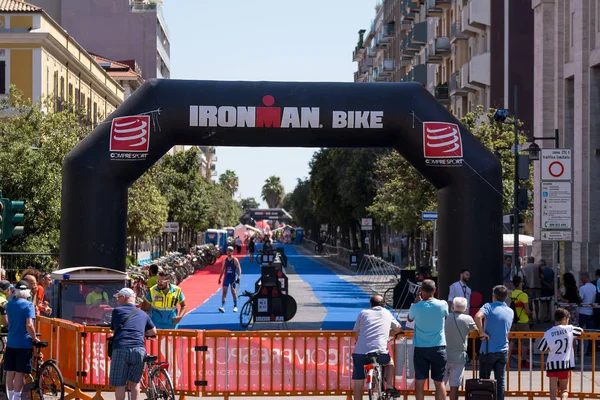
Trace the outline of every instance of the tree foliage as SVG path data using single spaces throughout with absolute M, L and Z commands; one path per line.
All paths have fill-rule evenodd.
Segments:
M 167 198 L 161 193 L 154 179 L 154 173 L 151 170 L 140 177 L 129 189 L 128 212 L 128 236 L 143 240 L 148 240 L 153 237 L 159 236 L 168 218 L 169 211 Z
M 307 179 L 302 180 L 298 178 L 297 184 L 293 191 L 290 194 L 288 207 L 283 207 L 289 212 L 290 212 L 296 224 L 305 228 L 315 231 L 319 231 L 319 224 L 314 211 L 314 204 L 311 194 L 311 185 L 309 180 Z
M 265 183 L 262 188 L 262 193 L 261 191 L 262 198 L 267 204 L 269 208 L 275 208 L 280 206 L 285 195 L 285 191 L 280 178 L 276 176 L 271 176 L 266 179 Z
M 239 186 L 239 179 L 234 171 L 228 169 L 224 173 L 220 175 L 219 179 L 219 183 L 223 186 L 223 188 L 229 192 L 232 198 L 237 191 Z
M 254 208 L 258 208 L 260 205 L 258 201 L 253 197 L 247 197 L 249 198 L 244 198 L 240 200 L 239 205 L 242 210 L 246 210 Z

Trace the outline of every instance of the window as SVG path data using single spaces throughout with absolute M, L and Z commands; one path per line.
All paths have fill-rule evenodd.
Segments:
M 0 94 L 7 94 L 6 87 L 6 61 L 2 60 L 4 61 L 0 61 Z
M 91 121 L 92 106 L 91 105 L 91 99 L 89 96 L 87 99 L 87 116 L 90 121 Z
M 60 77 L 60 98 L 64 103 L 65 97 L 65 81 L 64 77 Z
M 93 125 L 95 126 L 97 125 L 98 115 L 98 111 L 97 102 L 94 102 L 93 105 Z
M 78 88 L 76 88 L 75 91 L 75 95 L 73 100 L 75 104 L 76 108 L 79 108 L 80 94 L 80 92 Z
M 571 42 L 570 44 L 572 48 L 574 45 L 574 14 L 576 13 L 572 12 L 571 14 L 570 29 L 570 35 Z
M 53 83 L 54 87 L 53 94 L 55 101 L 55 111 L 59 112 L 60 110 L 61 105 L 61 101 L 59 97 L 59 84 L 58 71 L 54 71 L 54 81 Z

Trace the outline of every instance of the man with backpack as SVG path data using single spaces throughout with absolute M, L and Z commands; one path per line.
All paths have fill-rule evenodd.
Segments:
M 510 296 L 510 308 L 514 311 L 514 316 L 511 331 L 518 332 L 524 332 L 529 331 L 529 317 L 531 313 L 528 302 L 529 302 L 529 296 L 523 290 L 523 279 L 518 275 L 513 277 L 512 282 L 515 289 L 512 292 Z M 523 340 L 521 344 L 521 365 L 526 368 L 529 368 L 528 356 L 529 352 L 528 340 Z M 512 354 L 512 343 L 508 354 Z M 513 343 L 518 346 L 518 339 Z

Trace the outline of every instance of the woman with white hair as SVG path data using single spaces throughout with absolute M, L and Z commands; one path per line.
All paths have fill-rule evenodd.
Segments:
M 468 301 L 463 297 L 453 297 L 453 313 L 446 318 L 445 327 L 447 361 L 444 380 L 450 387 L 450 400 L 458 400 L 458 390 L 461 385 L 466 362 L 468 339 L 470 331 L 477 331 L 476 325 L 472 317 L 466 314 Z
M 4 357 L 4 368 L 6 372 L 6 383 L 9 396 L 8 400 L 20 400 L 24 379 L 24 375 L 31 373 L 32 367 L 33 343 L 38 341 L 36 334 L 34 321 L 36 316 L 33 303 L 27 300 L 31 297 L 31 290 L 28 281 L 21 280 L 14 287 L 13 298 L 6 306 L 9 328 L 7 339 L 7 345 Z

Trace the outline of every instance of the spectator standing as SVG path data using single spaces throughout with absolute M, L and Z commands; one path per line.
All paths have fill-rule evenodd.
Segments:
M 455 282 L 450 286 L 448 300 L 449 308 L 452 309 L 453 303 L 453 299 L 457 297 L 461 297 L 465 298 L 467 302 L 466 309 L 466 313 L 469 314 L 470 306 L 471 288 L 468 287 L 468 283 L 470 278 L 470 271 L 467 269 L 463 269 L 461 272 L 459 281 Z
M 541 284 L 541 295 L 546 298 L 554 296 L 554 282 L 555 276 L 554 271 L 551 267 L 547 266 L 546 260 L 540 258 L 538 268 Z M 540 302 L 540 314 L 544 316 L 543 322 L 550 322 L 551 304 L 552 299 L 545 299 Z
M 480 333 L 480 338 L 487 343 L 481 343 L 479 361 L 480 371 L 480 378 L 485 379 L 490 379 L 492 370 L 497 383 L 497 400 L 504 400 L 504 388 L 506 366 L 508 359 L 508 336 L 514 317 L 514 311 L 505 303 L 508 296 L 508 289 L 503 285 L 498 285 L 493 288 L 492 303 L 485 303 L 475 316 L 474 320 Z M 485 326 L 482 325 L 485 318 Z
M 563 302 L 570 303 L 566 308 L 570 314 L 570 318 L 569 322 L 571 325 L 578 326 L 579 324 L 579 314 L 577 305 L 581 303 L 581 299 L 579 296 L 579 292 L 575 278 L 572 273 L 565 273 L 562 278 L 564 290 L 564 293 L 560 294 L 559 292 L 559 299 Z
M 388 347 L 388 340 L 391 335 L 401 332 L 401 325 L 384 306 L 384 300 L 382 296 L 376 295 L 371 297 L 370 302 L 370 308 L 362 311 L 359 315 L 355 323 L 353 330 L 357 339 L 352 356 L 353 364 L 352 380 L 354 381 L 354 400 L 361 400 L 362 398 L 365 377 L 363 368 L 367 360 L 366 355 L 373 352 L 380 353 L 377 357 L 377 362 L 385 367 L 386 392 L 393 394 L 400 394 L 392 385 L 395 370 L 393 361 L 389 354 Z
M 458 400 L 458 390 L 462 383 L 467 356 L 468 340 L 469 332 L 477 330 L 476 324 L 471 316 L 467 312 L 467 299 L 463 297 L 453 297 L 453 312 L 446 318 L 444 331 L 445 333 L 447 345 L 446 349 L 447 359 L 444 382 L 450 387 L 450 400 Z
M 541 296 L 541 283 L 538 264 L 536 264 L 533 256 L 527 256 L 527 264 L 523 268 L 524 286 L 529 298 L 537 323 L 540 323 L 540 302 L 536 299 Z
M 513 273 L 512 266 L 512 256 L 508 255 L 505 255 L 504 260 L 504 268 L 503 272 L 504 276 L 503 280 L 504 284 L 508 289 L 512 288 L 512 277 Z
M 510 302 L 514 304 L 516 315 L 512 324 L 511 330 L 517 332 L 524 332 L 529 331 L 529 317 L 531 313 L 528 302 L 529 299 L 527 294 L 523 290 L 524 283 L 521 276 L 513 276 L 513 283 L 514 289 L 510 295 Z M 528 368 L 529 364 L 528 358 L 529 350 L 528 340 L 523 340 L 521 343 L 521 363 L 523 367 Z M 515 340 L 515 342 L 518 349 L 518 340 Z M 508 352 L 512 355 L 512 347 Z
M 235 241 L 235 245 L 237 254 L 240 254 L 242 251 L 242 241 L 240 237 L 238 236 L 236 236 Z
M 6 383 L 9 400 L 20 400 L 21 396 L 21 391 L 24 384 L 24 376 L 31 373 L 32 369 L 33 343 L 38 342 L 36 334 L 34 321 L 36 317 L 35 308 L 32 302 L 28 300 L 31 296 L 31 291 L 28 281 L 22 280 L 15 285 L 14 294 L 14 298 L 7 304 L 6 309 L 9 324 L 9 328 L 7 339 L 7 346 L 4 357 L 4 369 L 6 372 Z
M 40 276 L 40 280 L 37 286 L 37 290 L 36 294 L 38 307 L 36 316 L 41 314 L 39 313 L 43 313 L 47 315 L 51 315 L 52 311 L 51 307 L 49 306 L 49 302 L 46 296 L 46 289 L 49 289 L 51 286 L 53 281 L 50 273 L 42 273 Z
M 591 283 L 589 273 L 587 272 L 581 272 L 580 277 L 582 285 L 579 289 L 579 295 L 582 304 L 590 304 L 595 303 L 597 290 L 596 286 Z M 594 328 L 594 309 L 591 307 L 580 307 L 578 311 L 579 313 L 579 326 L 587 330 Z M 593 341 L 587 341 L 586 355 L 591 355 L 592 350 L 591 347 Z
M 131 288 L 122 288 L 115 296 L 118 306 L 112 311 L 111 329 L 114 334 L 110 374 L 110 385 L 116 387 L 115 394 L 116 400 L 125 400 L 126 386 L 130 386 L 131 400 L 137 400 L 140 392 L 140 383 L 144 370 L 144 359 L 146 355 L 144 343 L 144 336 L 156 336 L 156 329 L 150 317 L 145 313 L 137 309 L 135 305 L 135 294 Z
M 446 396 L 446 390 L 444 382 L 444 376 L 447 358 L 446 351 L 446 342 L 444 330 L 444 322 L 448 314 L 448 305 L 446 301 L 435 299 L 434 295 L 436 287 L 434 281 L 427 279 L 422 282 L 420 291 L 409 311 L 408 321 L 415 323 L 413 344 L 414 348 L 414 362 L 416 382 L 415 391 L 416 400 L 424 400 L 424 384 L 429 378 L 430 371 L 435 387 L 435 400 L 444 400 Z
M 159 269 L 158 265 L 154 264 L 151 264 L 149 268 L 149 275 L 150 275 L 147 281 L 147 285 L 148 289 L 152 288 L 152 287 L 156 286 L 158 279 L 158 275 Z
M 570 371 L 575 367 L 575 360 L 573 346 L 573 341 L 574 337 L 582 335 L 583 331 L 581 328 L 572 326 L 568 322 L 570 318 L 569 312 L 562 308 L 558 308 L 555 312 L 555 326 L 546 331 L 541 341 L 539 342 L 538 347 L 543 352 L 549 352 L 546 362 L 545 368 L 550 379 L 550 396 L 551 400 L 556 400 L 557 396 L 557 390 L 560 390 L 560 394 L 561 400 L 568 400 L 568 392 Z

